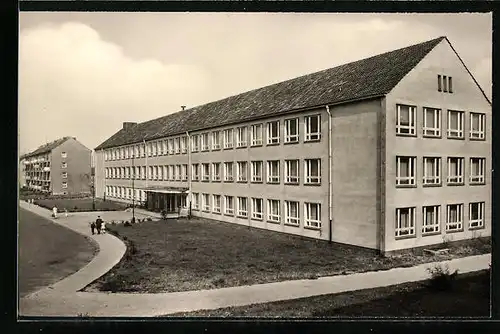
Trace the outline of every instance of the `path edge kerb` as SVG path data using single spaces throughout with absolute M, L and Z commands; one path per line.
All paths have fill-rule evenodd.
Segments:
M 30 298 L 48 289 L 53 292 L 56 286 L 64 286 L 64 283 L 74 281 L 80 281 L 87 277 L 87 271 L 92 270 L 97 263 L 100 262 L 102 257 L 106 257 L 102 250 L 108 248 L 103 246 L 103 239 L 92 238 L 85 233 L 76 229 L 69 225 L 60 223 L 60 222 L 50 216 L 51 211 L 45 208 L 37 206 L 33 207 L 27 203 L 20 200 L 19 203 L 19 207 L 29 211 L 56 224 L 81 235 L 91 242 L 98 249 L 92 259 L 84 266 L 77 271 L 48 286 L 35 291 L 22 298 Z M 105 268 L 101 268 L 101 273 L 90 281 L 86 278 L 86 282 L 79 283 L 80 288 L 74 288 L 72 292 L 79 292 L 110 271 L 122 260 L 126 252 L 127 248 L 126 244 L 121 239 L 110 233 L 107 233 L 106 236 L 110 237 L 116 242 L 120 243 L 123 248 L 123 252 L 117 257 Z M 42 211 L 49 214 L 49 217 L 45 216 L 38 211 Z

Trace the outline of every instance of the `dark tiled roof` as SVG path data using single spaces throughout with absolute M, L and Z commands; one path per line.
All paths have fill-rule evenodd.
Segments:
M 30 157 L 49 152 L 63 143 L 67 140 L 71 138 L 72 137 L 67 136 L 53 141 L 44 145 L 41 146 L 35 150 L 22 156 L 21 155 L 21 159 Z
M 122 129 L 97 147 L 96 150 L 174 135 L 180 134 L 185 132 L 240 122 L 269 116 L 289 111 L 311 108 L 328 104 L 346 103 L 355 100 L 384 95 L 391 91 L 403 77 L 421 61 L 445 36 L 432 40 L 375 56 L 271 85 L 220 100 L 168 115 L 132 126 L 127 130 Z

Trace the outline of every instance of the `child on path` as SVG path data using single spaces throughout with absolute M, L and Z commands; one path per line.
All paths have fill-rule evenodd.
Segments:
M 53 217 L 56 218 L 57 218 L 57 212 L 58 210 L 56 206 L 54 206 L 52 210 L 53 212 Z
M 103 221 L 102 220 L 101 227 L 101 232 L 102 234 L 106 233 L 106 225 L 105 227 L 106 223 Z
M 95 222 L 92 221 L 90 224 L 91 232 L 93 236 L 95 233 L 95 229 L 96 225 L 95 227 Z

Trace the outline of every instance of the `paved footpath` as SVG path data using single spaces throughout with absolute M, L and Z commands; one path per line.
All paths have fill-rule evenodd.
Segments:
M 48 288 L 43 289 L 21 299 L 19 304 L 20 316 L 65 316 L 130 317 L 134 316 L 145 317 L 164 315 L 173 313 L 233 306 L 238 306 L 336 293 L 423 280 L 429 277 L 426 269 L 438 263 L 429 263 L 413 267 L 399 268 L 383 271 L 324 277 L 312 280 L 298 280 L 218 289 L 168 293 L 147 294 L 91 292 L 76 292 L 111 269 L 124 255 L 125 245 L 115 237 L 109 234 L 94 236 L 100 247 L 100 251 L 96 258 L 78 272 Z M 452 270 L 458 269 L 460 273 L 472 272 L 488 268 L 491 261 L 491 253 L 441 262 Z M 88 234 L 88 221 L 92 218 L 88 214 L 75 214 L 67 218 L 60 218 L 54 221 L 82 233 Z M 50 219 L 50 211 L 25 203 L 21 203 L 22 207 L 46 217 Z M 98 213 L 106 220 L 113 216 L 128 214 L 123 212 Z

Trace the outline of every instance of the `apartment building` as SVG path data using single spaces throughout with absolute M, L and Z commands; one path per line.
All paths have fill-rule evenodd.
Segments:
M 23 185 L 30 189 L 57 195 L 74 194 L 90 193 L 91 155 L 91 150 L 79 142 L 73 137 L 64 137 L 44 145 L 31 152 L 20 157 L 22 169 L 20 178 L 24 181 Z
M 265 87 L 138 124 L 125 121 L 122 129 L 96 148 L 96 196 L 126 201 L 143 201 L 152 210 L 174 211 L 181 207 L 188 208 L 193 215 L 270 230 L 376 249 L 386 252 L 491 234 L 491 103 L 445 36 L 432 40 Z

